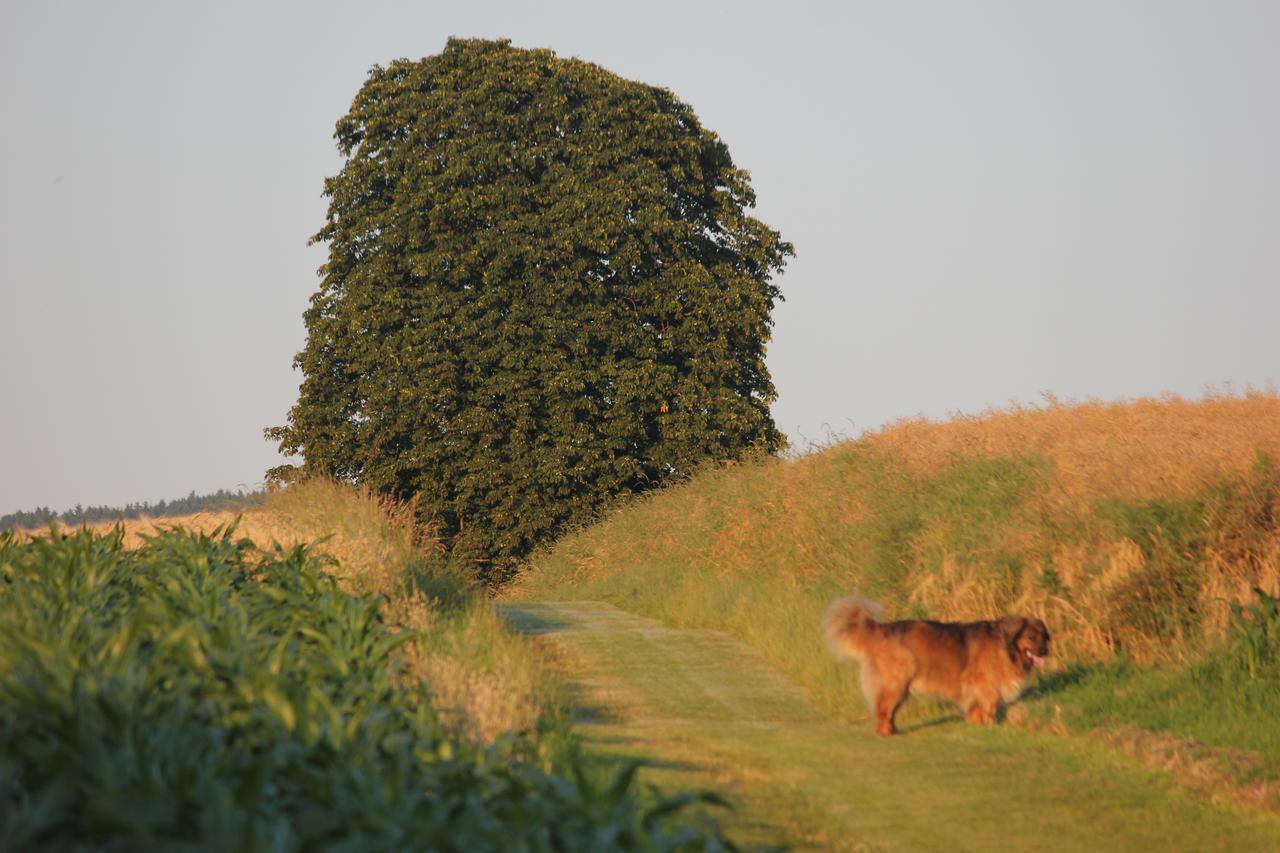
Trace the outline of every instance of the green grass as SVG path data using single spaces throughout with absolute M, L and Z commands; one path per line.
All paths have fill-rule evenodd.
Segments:
M 1269 722 L 1280 719 L 1280 684 L 1273 680 L 1260 681 L 1238 680 L 1233 668 L 1224 668 L 1216 659 L 1192 665 L 1157 667 L 1141 666 L 1126 662 L 1103 666 L 1077 666 L 1052 675 L 1028 697 L 1028 707 L 1037 719 L 1047 719 L 1053 714 L 1074 731 L 1106 730 L 1126 725 L 1183 736 L 1204 745 L 1228 750 L 1243 749 L 1255 754 L 1260 760 L 1247 762 L 1241 781 L 1280 778 L 1280 730 Z
M 1125 725 L 1175 735 L 1196 744 L 1216 748 L 1207 753 L 1221 764 L 1228 776 L 1243 784 L 1280 778 L 1280 727 L 1271 723 L 1280 719 L 1280 601 L 1258 589 L 1256 603 L 1236 607 L 1227 644 L 1195 661 L 1178 665 L 1144 666 L 1123 659 L 1107 665 L 1077 665 L 1047 677 L 1033 692 L 1028 706 L 1034 718 L 1044 721 L 1051 716 L 1075 730 L 1104 731 Z
M 735 836 L 752 845 L 789 844 L 826 850 L 909 849 L 1139 850 L 1274 849 L 1280 842 L 1280 818 L 1205 800 L 1097 742 L 1034 733 L 1010 727 L 980 728 L 957 723 L 954 713 L 920 715 L 895 739 L 876 738 L 869 726 L 841 724 L 815 705 L 805 691 L 773 669 L 758 651 L 719 631 L 675 629 L 598 602 L 514 602 L 503 606 L 508 618 L 552 647 L 577 698 L 583 734 L 594 751 L 613 757 L 643 757 L 654 763 L 645 777 L 670 787 L 715 785 L 726 789 L 738 808 L 726 819 Z
M 96 537 L 88 532 L 23 542 L 0 534 L 0 825 L 0 849 L 149 849 L 186 847 L 231 850 L 357 849 L 526 850 L 565 849 L 703 849 L 721 844 L 714 830 L 680 820 L 681 807 L 697 797 L 655 798 L 636 787 L 630 767 L 614 768 L 608 776 L 586 772 L 570 750 L 551 765 L 536 739 L 509 736 L 487 746 L 453 736 L 439 721 L 428 686 L 396 678 L 394 650 L 415 636 L 389 630 L 374 597 L 346 594 L 325 572 L 334 566 L 303 547 L 263 551 L 225 528 L 206 535 L 171 529 L 136 550 L 124 549 L 122 533 Z

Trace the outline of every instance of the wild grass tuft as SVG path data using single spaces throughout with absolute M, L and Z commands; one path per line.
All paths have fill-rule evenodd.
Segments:
M 1233 603 L 1230 630 L 1231 650 L 1250 680 L 1280 680 L 1280 598 L 1255 587 L 1256 601 L 1248 604 Z

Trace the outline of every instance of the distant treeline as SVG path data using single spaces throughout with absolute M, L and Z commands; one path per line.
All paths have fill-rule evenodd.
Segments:
M 15 512 L 0 517 L 0 531 L 22 527 L 29 528 L 42 528 L 54 520 L 72 527 L 87 523 L 137 518 L 145 516 L 154 518 L 180 516 L 202 511 L 231 510 L 247 509 L 260 503 L 265 492 L 233 492 L 220 489 L 215 493 L 199 496 L 193 491 L 186 497 L 168 501 L 132 503 L 124 507 L 98 506 L 86 507 L 79 505 L 60 513 L 45 507 L 38 507 L 33 510 Z

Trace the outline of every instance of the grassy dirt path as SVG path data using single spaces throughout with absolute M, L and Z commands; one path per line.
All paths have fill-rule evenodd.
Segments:
M 520 631 L 542 637 L 565 677 L 589 748 L 602 755 L 640 757 L 656 762 L 647 777 L 659 785 L 725 790 L 738 807 L 722 819 L 731 836 L 751 846 L 776 845 L 835 850 L 926 849 L 1148 850 L 1280 849 L 1280 819 L 1226 802 L 1212 802 L 1092 741 L 1034 734 L 1005 726 L 980 728 L 946 719 L 908 729 L 903 736 L 881 740 L 866 727 L 836 723 L 813 707 L 802 690 L 771 669 L 757 652 L 718 631 L 673 629 L 600 602 L 514 602 L 501 605 L 505 615 Z

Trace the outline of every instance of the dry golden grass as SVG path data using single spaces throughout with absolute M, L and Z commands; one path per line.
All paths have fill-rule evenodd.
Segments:
M 1059 500 L 1079 503 L 1101 494 L 1116 497 L 1187 497 L 1230 474 L 1248 471 L 1260 452 L 1280 461 L 1280 398 L 1273 392 L 1250 391 L 1241 396 L 1217 395 L 1193 402 L 1175 395 L 1130 401 L 1065 404 L 1052 400 L 1047 408 L 1016 407 L 940 422 L 923 419 L 902 420 L 854 442 L 888 454 L 921 476 L 940 472 L 957 457 L 1003 457 L 1038 453 L 1051 461 Z
M 381 598 L 383 616 L 390 625 L 417 632 L 418 638 L 400 647 L 403 678 L 420 680 L 428 686 L 433 705 L 448 728 L 462 736 L 488 743 L 506 731 L 532 731 L 547 708 L 549 679 L 535 654 L 501 622 L 484 593 L 445 567 L 435 538 L 417 527 L 412 506 L 383 499 L 368 491 L 330 481 L 310 480 L 270 494 L 262 506 L 240 513 L 204 512 L 178 517 L 101 523 L 87 526 L 100 534 L 123 526 L 126 547 L 135 548 L 162 529 L 178 527 L 207 534 L 236 522 L 236 536 L 248 538 L 260 549 L 306 545 L 335 561 L 329 570 L 344 591 Z M 19 535 L 40 536 L 39 530 Z
M 1039 455 L 1051 464 L 1046 484 L 1008 522 L 1001 548 L 1037 568 L 1023 574 L 1016 590 L 1001 586 L 982 563 L 946 554 L 938 572 L 919 565 L 912 576 L 909 600 L 943 619 L 971 619 L 1006 609 L 1033 613 L 1059 626 L 1060 648 L 1066 658 L 1107 659 L 1119 645 L 1140 660 L 1181 657 L 1200 640 L 1221 638 L 1233 603 L 1251 601 L 1253 587 L 1280 592 L 1280 529 L 1275 512 L 1261 511 L 1254 520 L 1272 518 L 1271 525 L 1247 530 L 1232 528 L 1233 519 L 1204 519 L 1215 536 L 1191 557 L 1209 564 L 1197 600 L 1202 616 L 1202 637 L 1183 637 L 1173 646 L 1126 631 L 1131 609 L 1121 590 L 1145 574 L 1150 559 L 1138 545 L 1095 520 L 1093 510 L 1098 500 L 1169 501 L 1191 498 L 1234 478 L 1245 478 L 1263 455 L 1280 462 L 1280 399 L 1273 393 L 1251 392 L 1241 397 L 1213 396 L 1195 403 L 1178 397 L 1070 406 L 1055 403 L 1044 409 L 1018 408 L 940 423 L 919 420 L 899 422 L 857 443 L 888 455 L 920 477 L 934 475 L 961 458 Z M 1070 542 L 1048 538 L 1046 526 L 1078 529 Z M 1043 573 L 1050 565 L 1069 596 L 1052 593 Z

